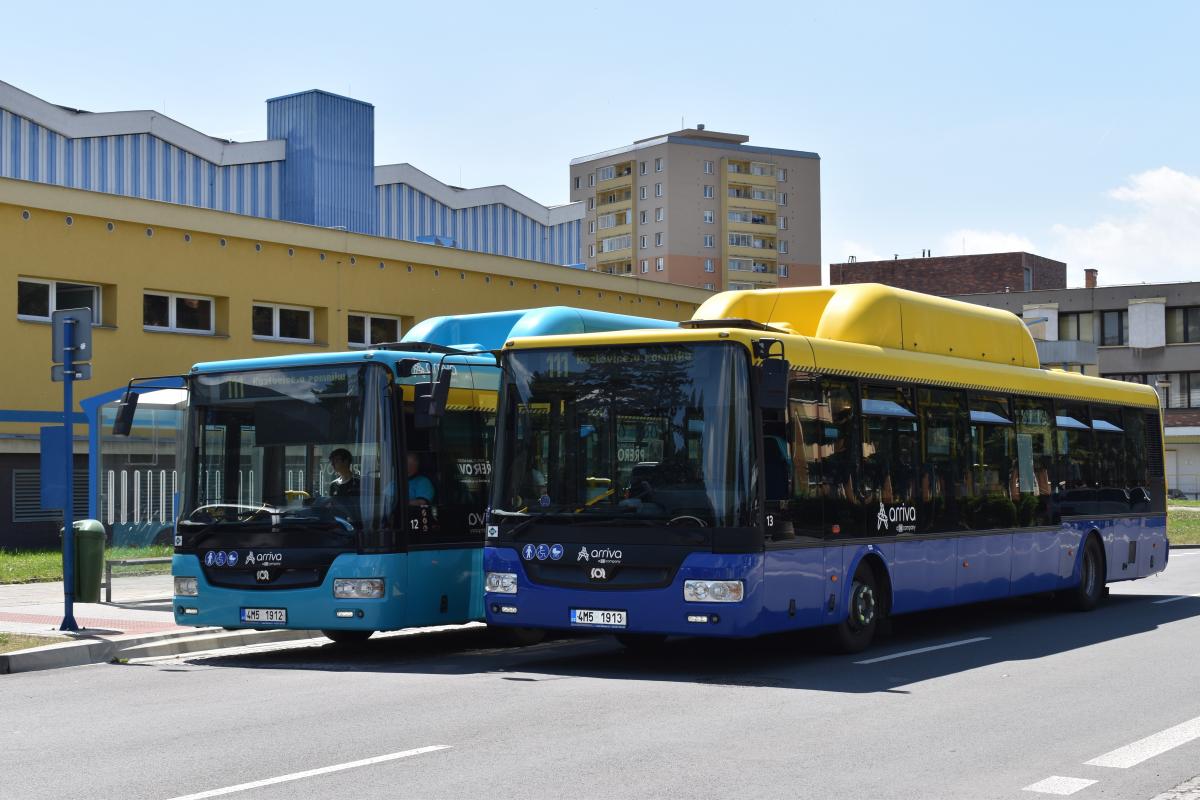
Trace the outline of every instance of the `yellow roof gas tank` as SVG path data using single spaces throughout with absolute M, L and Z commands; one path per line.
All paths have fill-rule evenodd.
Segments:
M 1034 340 L 1022 320 L 1010 312 L 877 284 L 866 283 L 836 286 L 725 292 L 712 296 L 692 315 L 694 320 L 746 319 L 761 323 L 795 334 L 824 339 L 1001 364 L 1040 368 Z

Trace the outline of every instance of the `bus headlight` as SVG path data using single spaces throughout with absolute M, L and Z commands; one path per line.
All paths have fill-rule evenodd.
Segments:
M 196 577 L 174 576 L 174 594 L 177 596 L 198 596 L 198 581 Z
M 384 578 L 370 578 L 368 579 L 334 579 L 334 597 L 341 599 L 375 599 L 384 597 Z
M 686 580 L 684 584 L 684 600 L 688 602 L 710 602 L 723 603 L 740 602 L 744 596 L 744 587 L 741 581 Z
M 485 587 L 486 591 L 491 593 L 512 594 L 517 594 L 517 575 L 513 573 L 487 572 L 485 580 Z

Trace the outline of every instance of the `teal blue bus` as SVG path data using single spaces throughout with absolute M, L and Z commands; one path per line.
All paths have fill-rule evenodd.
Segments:
M 337 643 L 361 642 L 377 631 L 464 623 L 484 618 L 482 559 L 499 371 L 492 353 L 511 336 L 642 328 L 675 324 L 561 307 L 437 318 L 414 327 L 402 341 L 354 351 L 201 363 L 185 377 L 188 391 L 173 561 L 175 619 L 180 625 L 319 630 Z M 139 386 L 132 385 L 117 419 L 131 416 Z

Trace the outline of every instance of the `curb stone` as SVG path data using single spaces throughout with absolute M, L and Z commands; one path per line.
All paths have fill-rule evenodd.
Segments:
M 176 654 L 264 643 L 314 638 L 321 635 L 316 631 L 288 630 L 271 630 L 267 631 L 245 630 L 228 631 L 220 628 L 195 628 L 149 634 L 132 634 L 105 639 L 97 638 L 60 643 L 0 654 L 0 675 L 43 670 L 108 662 L 118 658 L 132 658 Z

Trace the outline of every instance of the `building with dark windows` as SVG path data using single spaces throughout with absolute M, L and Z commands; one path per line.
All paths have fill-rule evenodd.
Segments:
M 1008 310 L 1024 318 L 1034 336 L 1043 366 L 1150 385 L 1158 389 L 1165 411 L 1166 468 L 1169 486 L 1192 497 L 1200 496 L 1200 282 L 1096 286 L 1096 270 L 1087 270 L 1087 286 L 1081 288 L 963 294 L 956 299 Z
M 953 295 L 994 292 L 1061 289 L 1066 287 L 1066 263 L 1025 252 L 1002 253 L 912 258 L 871 261 L 853 261 L 829 264 L 830 283 L 834 285 L 854 283 L 877 283 L 937 295 Z

